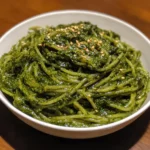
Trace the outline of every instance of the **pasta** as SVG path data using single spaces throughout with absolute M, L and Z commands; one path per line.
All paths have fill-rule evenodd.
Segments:
M 89 22 L 80 22 L 66 25 L 59 25 L 56 27 L 46 26 L 48 27 L 34 27 L 30 28 L 28 34 L 21 39 L 12 47 L 11 51 L 3 55 L 0 59 L 0 90 L 4 93 L 11 99 L 14 106 L 28 115 L 42 121 L 58 125 L 72 127 L 88 127 L 99 126 L 120 120 L 130 115 L 139 109 L 147 97 L 149 90 L 149 74 L 143 67 L 140 60 L 141 52 L 136 50 L 129 45 L 121 41 L 120 36 L 112 31 L 103 30 Z

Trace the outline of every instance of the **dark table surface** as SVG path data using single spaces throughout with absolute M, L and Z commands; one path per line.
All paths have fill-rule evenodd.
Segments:
M 114 150 L 150 150 L 150 108 L 138 119 L 133 123 L 125 128 L 115 133 L 102 137 L 92 139 L 84 140 L 73 140 L 60 138 L 45 134 L 38 131 L 30 127 L 18 119 L 0 102 L 0 150 L 14 150 L 12 149 L 21 150 L 34 150 L 61 149 L 70 150 L 85 149 L 89 150 L 94 149 L 109 150 L 113 149 Z M 81 9 L 92 10 L 101 12 L 109 14 L 115 16 L 128 22 L 133 25 L 139 29 L 146 35 L 150 38 L 150 0 L 86 0 L 24 0 L 20 0 L 16 1 L 12 0 L 0 0 L 0 36 L 10 28 L 21 21 L 35 15 L 46 12 L 55 10 L 66 9 Z

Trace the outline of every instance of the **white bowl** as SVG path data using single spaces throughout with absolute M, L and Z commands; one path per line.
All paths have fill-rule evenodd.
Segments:
M 52 12 L 44 14 L 28 19 L 17 25 L 11 29 L 1 37 L 0 42 L 0 56 L 9 51 L 12 45 L 16 43 L 20 38 L 27 34 L 28 28 L 32 26 L 42 26 L 51 25 L 55 26 L 59 24 L 65 24 L 82 21 L 89 21 L 94 24 L 98 25 L 101 28 L 111 30 L 121 35 L 121 39 L 136 48 L 142 51 L 142 57 L 141 59 L 146 69 L 150 72 L 150 61 L 149 57 L 150 53 L 150 42 L 146 36 L 134 27 L 125 22 L 113 17 L 101 13 L 86 11 L 71 10 L 67 11 L 62 11 Z M 150 94 L 147 99 L 143 105 L 138 111 L 126 118 L 114 123 L 97 127 L 83 128 L 64 127 L 51 124 L 40 121 L 33 118 L 25 114 L 19 110 L 15 108 L 3 94 L 4 93 L 0 92 L 0 99 L 12 113 L 16 115 L 20 119 L 29 125 L 36 129 L 49 134 L 62 137 L 69 138 L 91 138 L 106 135 L 114 132 L 126 126 L 132 122 L 140 116 L 150 105 Z

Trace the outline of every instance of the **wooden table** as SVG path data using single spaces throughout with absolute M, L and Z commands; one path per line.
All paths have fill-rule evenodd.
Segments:
M 113 149 L 114 150 L 150 150 L 150 109 L 145 112 L 140 118 L 133 123 L 127 127 L 117 132 L 110 135 L 98 138 L 85 140 L 72 140 L 59 138 L 44 134 L 30 127 L 21 121 L 16 118 L 1 102 L 0 104 L 0 150 L 14 150 L 12 149 L 21 150 L 39 150 L 56 149 L 74 150 L 87 148 L 85 149 L 89 150 L 94 149 L 109 150 Z M 0 5 L 0 36 L 10 28 L 21 21 L 35 15 L 46 12 L 51 11 L 63 9 L 84 9 L 97 11 L 109 14 L 115 16 L 124 20 L 132 24 L 143 32 L 150 38 L 150 0 L 86 0 L 17 0 L 1 0 Z

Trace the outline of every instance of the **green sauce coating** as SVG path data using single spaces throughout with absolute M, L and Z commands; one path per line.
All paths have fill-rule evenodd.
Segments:
M 56 27 L 34 27 L 30 28 L 28 34 L 21 39 L 11 48 L 10 52 L 3 55 L 0 59 L 0 87 L 1 91 L 13 99 L 13 105 L 23 112 L 39 120 L 58 125 L 72 127 L 93 127 L 111 123 L 122 119 L 130 115 L 139 109 L 142 105 L 147 97 L 149 90 L 149 74 L 143 67 L 140 60 L 141 52 L 136 50 L 129 45 L 121 41 L 119 35 L 111 31 L 104 30 L 88 22 L 80 22 L 67 25 L 59 25 Z

